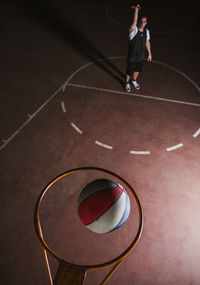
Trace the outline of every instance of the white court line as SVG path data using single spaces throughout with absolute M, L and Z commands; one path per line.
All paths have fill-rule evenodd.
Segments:
M 136 151 L 132 150 L 131 149 L 130 154 L 143 155 L 150 155 L 150 151 Z
M 152 62 L 157 63 L 170 69 L 173 70 L 178 73 L 184 77 L 193 84 L 193 86 L 198 90 L 196 91 L 200 92 L 200 88 L 191 78 L 181 71 L 169 65 L 156 60 L 152 60 Z
M 70 123 L 73 128 L 80 134 L 83 134 L 83 131 L 78 128 L 72 121 L 71 123 Z
M 193 135 L 194 139 L 195 138 L 200 134 L 200 127 Z
M 65 82 L 59 89 L 65 90 L 65 89 L 69 84 L 69 83 L 73 77 L 81 71 L 90 66 L 96 63 L 108 60 L 124 59 L 126 59 L 126 57 L 122 56 L 119 56 L 115 57 L 110 57 L 97 59 L 96 61 L 92 61 L 84 65 L 79 68 L 73 73 L 71 74 Z
M 105 144 L 98 141 L 95 141 L 95 145 L 96 144 L 102 147 L 112 150 L 113 148 L 113 147 Z
M 124 59 L 124 60 L 128 57 L 122 56 L 119 56 L 115 57 L 110 57 L 97 59 L 96 61 L 93 61 L 86 64 L 75 70 L 67 79 L 62 86 L 58 88 L 42 105 L 33 113 L 31 118 L 29 118 L 12 134 L 0 147 L 0 151 L 11 141 L 15 138 L 15 137 L 31 120 L 48 104 L 60 91 L 61 90 L 65 90 L 66 87 L 75 75 L 86 68 L 98 62 L 102 62 L 106 60 L 115 60 Z M 182 72 L 168 65 L 158 61 L 153 60 L 151 61 L 160 64 L 169 68 L 177 72 L 183 76 L 190 81 L 195 88 L 200 92 L 200 88 L 198 86 L 192 79 Z
M 28 118 L 4 143 L 0 146 L 0 151 L 11 141 L 15 138 L 15 137 L 30 121 L 46 106 L 62 89 L 63 93 L 65 89 L 68 84 L 73 77 L 82 70 L 96 63 L 97 62 L 99 62 L 107 60 L 124 59 L 125 57 L 120 56 L 122 57 L 117 56 L 119 57 L 114 57 L 102 58 L 95 60 L 97 61 L 90 62 L 82 66 L 74 71 L 74 73 L 72 73 L 64 83 L 64 84 L 59 87 L 41 106 L 32 114 L 32 117 Z
M 57 94 L 61 89 L 62 87 L 58 88 L 42 105 L 33 113 L 31 117 L 30 117 L 15 131 L 5 142 L 5 143 L 0 146 L 0 151 L 17 135 L 35 116 L 52 100 Z
M 61 102 L 62 111 L 65 113 L 66 113 L 66 110 L 64 101 Z
M 108 92 L 118 94 L 132 95 L 131 96 L 143 98 L 148 99 L 163 101 L 168 102 L 182 104 L 191 106 L 200 107 L 200 104 L 188 102 L 176 100 L 162 98 L 160 97 L 149 96 L 140 94 L 130 93 L 108 89 L 93 87 L 82 85 L 69 83 L 68 86 L 82 88 L 94 90 Z
M 172 151 L 177 149 L 183 146 L 183 144 L 181 143 L 178 144 L 173 146 L 166 149 L 168 151 Z

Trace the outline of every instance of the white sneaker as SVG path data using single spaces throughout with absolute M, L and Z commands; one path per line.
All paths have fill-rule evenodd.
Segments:
M 133 86 L 137 89 L 140 89 L 140 87 L 138 83 L 135 81 L 133 80 L 131 81 Z
M 126 91 L 129 92 L 131 91 L 131 88 L 129 83 L 126 83 L 125 86 Z

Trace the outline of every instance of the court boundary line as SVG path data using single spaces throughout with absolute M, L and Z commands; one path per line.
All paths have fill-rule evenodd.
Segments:
M 34 118 L 35 118 L 38 113 L 55 97 L 60 91 L 64 92 L 66 87 L 69 83 L 72 78 L 78 73 L 84 69 L 98 62 L 104 61 L 107 60 L 124 59 L 128 58 L 124 56 L 118 56 L 114 57 L 109 57 L 97 59 L 96 61 L 93 61 L 86 64 L 75 70 L 61 86 L 44 102 L 32 115 L 32 116 L 27 119 L 8 139 L 2 139 L 2 142 L 4 142 L 0 147 L 0 151 L 11 141 L 12 141 L 19 132 Z M 179 70 L 159 61 L 152 60 L 152 62 L 154 62 L 160 64 L 173 70 L 177 72 L 183 76 L 190 81 L 195 88 L 200 92 L 200 87 L 188 76 Z

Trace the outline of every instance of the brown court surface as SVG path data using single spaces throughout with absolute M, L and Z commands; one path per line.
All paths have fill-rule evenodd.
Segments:
M 84 1 L 44 0 L 42 1 L 2 1 L 0 10 L 1 18 L 1 62 L 0 125 L 1 143 L 0 150 L 1 172 L 0 196 L 1 224 L 1 255 L 0 262 L 1 284 L 49 284 L 39 242 L 34 232 L 33 215 L 36 200 L 45 185 L 58 175 L 66 170 L 83 166 L 92 166 L 101 167 L 117 173 L 128 181 L 136 191 L 142 204 L 144 213 L 144 227 L 141 239 L 134 250 L 116 271 L 107 284 L 168 285 L 200 285 L 200 216 L 199 212 L 200 198 L 200 135 L 198 131 L 200 127 L 199 36 L 199 4 L 194 1 L 166 1 L 139 1 L 149 19 L 153 59 L 153 63 L 145 63 L 144 70 L 138 81 L 141 85 L 139 92 L 132 88 L 130 96 L 126 94 L 122 85 L 126 66 L 126 57 L 128 45 L 128 32 L 127 28 L 131 21 L 130 1 Z M 48 194 L 41 209 L 41 215 L 45 236 L 52 248 L 70 262 L 92 264 L 104 262 L 121 253 L 130 242 L 136 230 L 138 213 L 133 199 L 131 215 L 125 226 L 114 234 L 99 236 L 86 230 L 77 217 L 76 204 L 78 194 L 84 185 L 102 174 L 86 173 L 65 179 L 56 185 L 54 191 Z M 96 285 L 105 277 L 107 270 L 89 273 L 85 284 Z M 56 272 L 56 262 L 51 259 L 52 271 Z

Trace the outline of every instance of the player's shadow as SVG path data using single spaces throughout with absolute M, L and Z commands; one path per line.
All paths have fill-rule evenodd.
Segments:
M 35 18 L 41 22 L 43 26 L 52 31 L 74 49 L 91 61 L 94 62 L 100 68 L 107 73 L 116 80 L 123 84 L 124 78 L 124 74 L 107 58 L 105 56 L 84 34 L 81 28 L 81 23 L 77 23 L 76 26 L 68 19 L 63 17 L 62 12 L 57 8 L 52 0 L 42 0 L 38 1 L 28 0 L 30 1 L 21 0 L 20 2 L 26 13 L 30 16 Z M 98 60 L 100 59 L 106 59 L 104 60 Z

